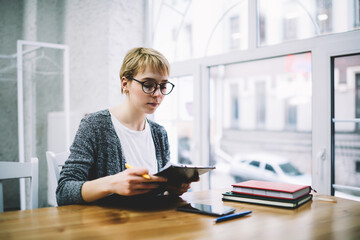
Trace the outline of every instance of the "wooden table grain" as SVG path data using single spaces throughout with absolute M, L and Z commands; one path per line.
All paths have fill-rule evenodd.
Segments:
M 292 210 L 226 201 L 221 202 L 221 193 L 226 190 L 211 190 L 199 192 L 189 192 L 183 195 L 181 199 L 173 200 L 167 200 L 153 207 L 149 204 L 145 207 L 81 205 L 76 205 L 44 208 L 32 210 L 6 212 L 0 214 L 0 239 L 46 239 L 50 240 L 59 239 L 162 239 L 166 240 L 179 239 L 304 239 L 337 239 L 341 240 L 360 239 L 360 202 L 327 196 L 315 195 L 312 201 L 296 209 Z M 184 203 L 184 201 L 191 202 L 232 206 L 238 211 L 253 210 L 251 215 L 237 219 L 215 224 L 214 217 L 203 215 L 176 211 L 176 206 Z

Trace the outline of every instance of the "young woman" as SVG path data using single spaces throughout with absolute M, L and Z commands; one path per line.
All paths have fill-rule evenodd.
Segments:
M 168 162 L 170 157 L 169 146 L 166 130 L 158 124 L 147 119 L 145 115 L 154 113 L 163 100 L 165 95 L 169 94 L 173 89 L 174 85 L 168 81 L 169 73 L 169 64 L 165 57 L 154 49 L 146 48 L 134 48 L 128 52 L 124 59 L 120 72 L 121 86 L 121 91 L 126 94 L 126 100 L 118 106 L 108 110 L 104 110 L 90 114 L 83 118 L 81 122 L 73 143 L 70 149 L 70 155 L 62 170 L 56 193 L 58 205 L 75 204 L 99 200 L 111 194 L 127 196 L 146 194 L 164 184 L 166 190 L 172 194 L 181 195 L 189 189 L 189 183 L 184 183 L 176 187 L 166 185 L 166 179 L 152 175 Z M 126 169 L 125 163 L 135 167 Z M 145 178 L 147 173 L 151 178 Z

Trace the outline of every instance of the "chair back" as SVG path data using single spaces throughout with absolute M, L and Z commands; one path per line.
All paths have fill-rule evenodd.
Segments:
M 15 179 L 30 178 L 30 209 L 34 209 L 38 208 L 38 201 L 39 171 L 39 167 L 38 158 L 32 158 L 30 162 L 23 163 L 17 162 L 0 162 L 0 212 L 4 211 L 3 193 L 3 189 L 2 185 L 1 180 L 11 179 Z M 24 195 L 20 198 L 25 197 Z
M 70 152 L 69 151 L 57 153 L 55 153 L 51 151 L 47 151 L 46 154 L 48 169 L 48 204 L 51 206 L 57 206 L 56 197 L 56 189 L 60 178 L 60 174 L 61 168 L 65 165 L 65 161 L 69 158 Z

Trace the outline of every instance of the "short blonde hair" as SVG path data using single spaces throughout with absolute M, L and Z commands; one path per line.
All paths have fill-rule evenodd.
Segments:
M 131 78 L 140 72 L 145 72 L 146 67 L 150 67 L 153 71 L 157 71 L 163 75 L 169 75 L 170 71 L 170 66 L 168 60 L 159 52 L 151 48 L 138 47 L 133 49 L 129 50 L 124 59 L 122 66 L 120 70 L 120 81 L 124 77 L 131 80 Z M 122 94 L 124 89 L 121 89 Z

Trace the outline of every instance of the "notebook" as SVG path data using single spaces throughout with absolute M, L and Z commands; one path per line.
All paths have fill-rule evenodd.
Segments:
M 241 182 L 240 183 L 232 184 L 233 188 L 232 192 L 251 195 L 264 196 L 274 197 L 286 199 L 295 199 L 310 193 L 311 189 L 311 186 L 305 185 L 299 185 L 287 183 L 274 182 L 262 181 L 252 180 Z

